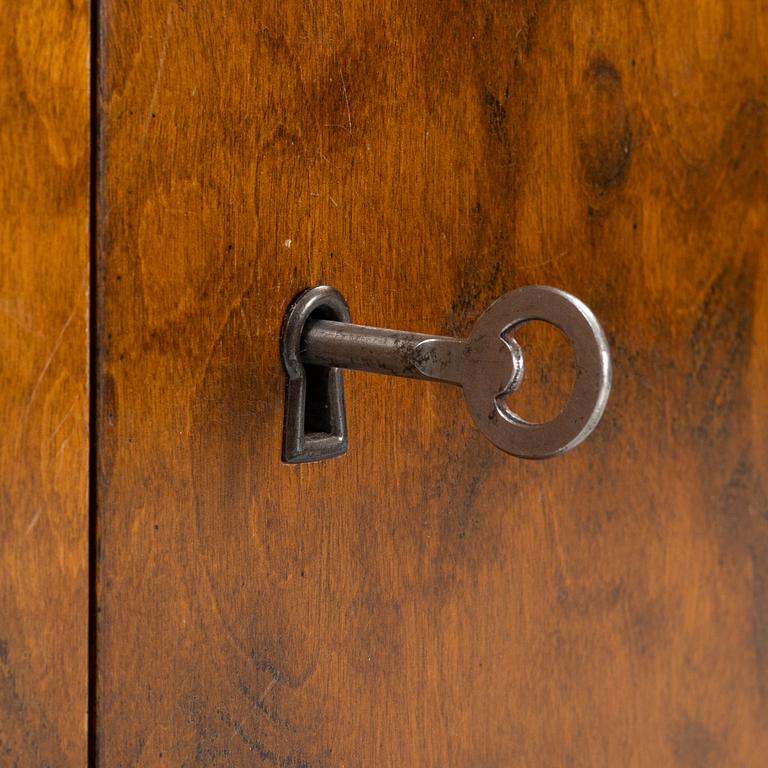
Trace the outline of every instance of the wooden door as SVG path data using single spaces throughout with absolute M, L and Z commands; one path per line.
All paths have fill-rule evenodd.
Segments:
M 88 603 L 88 476 L 89 452 L 88 340 L 89 232 L 89 11 L 87 2 L 52 3 L 41 0 L 3 0 L 0 16 L 0 766 L 11 768 L 82 768 L 87 761 Z
M 620 2 L 364 2 L 360 0 L 185 2 L 103 0 L 99 10 L 96 369 L 97 543 L 95 753 L 98 766 L 281 766 L 285 768 L 586 766 L 761 766 L 768 751 L 768 318 L 766 249 L 768 8 L 741 0 L 706 3 Z M 450 334 L 463 334 L 493 298 L 520 285 L 544 283 L 570 290 L 593 308 L 610 334 L 615 385 L 604 421 L 586 444 L 562 458 L 534 464 L 500 454 L 473 429 L 458 390 L 355 373 L 346 377 L 351 451 L 332 462 L 292 467 L 279 462 L 284 382 L 278 343 L 282 314 L 297 291 L 322 282 L 340 288 L 359 322 Z M 537 336 L 543 372 L 520 390 L 527 413 L 541 412 L 550 388 L 561 385 L 554 338 Z

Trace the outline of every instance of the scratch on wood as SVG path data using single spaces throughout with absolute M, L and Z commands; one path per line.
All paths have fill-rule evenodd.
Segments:
M 154 109 L 160 82 L 164 68 L 170 35 L 172 20 L 172 9 L 169 8 L 166 18 L 165 32 L 161 46 L 158 65 L 152 89 L 151 96 L 139 144 L 139 150 L 142 149 L 146 141 Z
M 531 270 L 546 266 L 568 255 L 569 251 L 565 250 L 549 258 L 533 263 L 520 265 L 519 268 L 523 270 Z
M 61 344 L 67 329 L 72 321 L 78 308 L 77 304 L 72 310 L 63 325 L 58 335 L 32 390 L 26 405 L 24 417 L 25 424 L 28 418 L 30 409 L 33 403 L 39 388 Z
M 74 401 L 67 410 L 62 418 L 52 432 L 48 442 L 53 442 L 53 441 L 63 425 L 67 421 L 78 402 Z
M 267 696 L 278 681 L 278 677 L 273 676 L 272 680 L 268 683 L 258 700 L 258 705 L 263 705 L 264 702 Z
M 63 452 L 67 447 L 69 443 L 69 438 L 66 438 L 61 444 L 57 450 L 54 456 L 54 460 L 58 458 Z
M 39 506 L 35 513 L 33 517 L 26 528 L 25 535 L 28 535 L 36 525 L 41 515 L 43 507 Z
M 349 102 L 346 84 L 343 72 L 340 66 L 339 71 L 341 79 L 344 98 L 346 106 L 347 116 L 347 130 L 350 135 L 352 132 L 352 126 L 350 104 Z

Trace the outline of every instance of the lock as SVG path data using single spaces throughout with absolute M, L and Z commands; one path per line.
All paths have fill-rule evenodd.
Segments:
M 351 324 L 347 303 L 335 288 L 319 286 L 303 292 L 290 307 L 283 324 L 282 355 L 288 378 L 284 423 L 283 460 L 289 463 L 316 461 L 343 454 L 348 446 L 342 375 L 342 368 L 448 383 L 462 387 L 468 410 L 478 428 L 492 443 L 509 454 L 528 459 L 547 458 L 561 454 L 580 444 L 595 429 L 606 407 L 611 385 L 611 364 L 608 342 L 597 318 L 583 302 L 562 290 L 546 286 L 527 286 L 502 295 L 478 319 L 466 339 L 393 330 Z M 556 325 L 574 346 L 576 372 L 574 389 L 563 411 L 551 421 L 535 424 L 522 418 L 507 405 L 504 398 L 519 387 L 524 373 L 524 353 L 514 336 L 514 328 L 535 319 Z

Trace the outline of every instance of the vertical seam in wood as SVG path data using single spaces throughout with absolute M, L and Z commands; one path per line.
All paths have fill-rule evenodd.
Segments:
M 89 768 L 98 768 L 98 668 L 98 496 L 98 380 L 99 370 L 98 347 L 98 311 L 99 299 L 98 198 L 100 181 L 99 106 L 99 43 L 99 0 L 91 0 L 90 13 L 90 72 L 89 76 L 90 140 L 89 199 L 89 302 L 88 325 L 89 355 L 88 363 L 89 395 L 89 463 L 88 486 L 89 532 L 88 653 L 87 754 Z

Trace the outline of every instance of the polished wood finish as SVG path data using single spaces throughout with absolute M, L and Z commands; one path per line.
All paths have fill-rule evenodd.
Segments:
M 103 0 L 99 220 L 98 754 L 100 766 L 462 767 L 563 766 L 762 766 L 768 751 L 768 308 L 767 193 L 768 9 L 740 0 L 680 4 L 655 2 L 298 2 Z M 479 312 L 503 291 L 534 282 L 558 285 L 583 298 L 604 321 L 614 352 L 615 388 L 604 421 L 587 443 L 565 457 L 537 464 L 514 459 L 491 447 L 473 427 L 457 389 L 356 373 L 346 376 L 351 450 L 333 462 L 298 467 L 280 464 L 283 377 L 277 343 L 283 311 L 296 292 L 321 282 L 342 290 L 357 322 L 450 334 L 466 332 Z M 522 408 L 542 408 L 542 374 L 521 387 Z M 556 341 L 542 336 L 542 358 Z
M 89 15 L 87 2 L 52 3 L 39 0 L 4 0 L 0 17 L 0 765 L 12 768 L 82 768 L 86 761 L 88 583 L 88 269 L 89 89 L 88 85 Z

